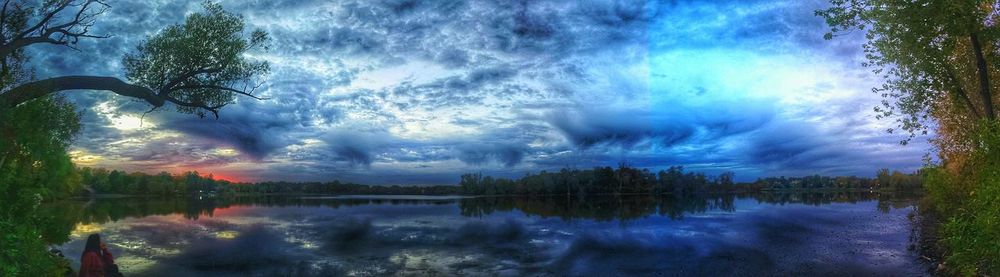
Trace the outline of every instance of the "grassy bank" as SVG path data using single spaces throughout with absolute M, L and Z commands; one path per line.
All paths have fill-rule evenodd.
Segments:
M 979 131 L 976 137 L 978 146 L 967 161 L 954 168 L 940 166 L 925 169 L 925 187 L 927 194 L 927 209 L 924 213 L 939 217 L 937 225 L 932 227 L 937 239 L 934 245 L 925 247 L 937 247 L 942 248 L 945 272 L 964 276 L 981 275 L 995 276 L 1000 273 L 1000 124 L 991 124 Z

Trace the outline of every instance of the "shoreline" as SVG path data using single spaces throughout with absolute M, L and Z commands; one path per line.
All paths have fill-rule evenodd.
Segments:
M 458 194 L 407 194 L 403 193 L 383 194 L 360 193 L 356 194 L 310 193 L 244 193 L 201 195 L 165 194 L 167 195 L 145 194 L 96 193 L 87 195 L 79 195 L 66 198 L 79 200 L 96 199 L 141 198 L 197 198 L 201 197 L 212 198 L 222 197 L 273 196 L 333 197 L 350 196 L 418 196 L 469 197 L 564 197 L 569 196 L 575 198 L 582 196 L 577 194 Z M 651 196 L 655 197 L 666 196 L 709 195 L 722 194 L 750 194 L 759 193 L 772 194 L 795 193 L 911 193 L 922 194 L 922 191 L 892 190 L 845 189 L 761 189 L 756 190 L 709 191 L 688 193 L 626 193 L 616 194 L 610 193 L 581 195 L 584 197 L 616 197 Z
M 926 271 L 933 276 L 954 276 L 948 269 L 947 264 L 944 260 L 946 250 L 941 243 L 941 238 L 939 234 L 939 229 L 943 222 L 941 216 L 931 205 L 930 201 L 926 199 L 921 199 L 915 206 L 911 219 L 913 225 L 911 234 L 912 238 L 911 250 L 916 252 L 927 265 Z

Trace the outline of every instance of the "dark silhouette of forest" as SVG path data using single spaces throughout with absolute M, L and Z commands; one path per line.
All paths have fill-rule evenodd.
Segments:
M 464 194 L 473 195 L 561 195 L 574 196 L 597 195 L 665 194 L 684 195 L 707 193 L 740 193 L 757 192 L 765 190 L 775 191 L 786 190 L 862 190 L 866 191 L 883 190 L 914 190 L 920 188 L 921 180 L 919 173 L 909 174 L 883 169 L 879 170 L 875 179 L 852 176 L 831 177 L 818 175 L 802 177 L 775 177 L 763 178 L 751 183 L 734 183 L 734 172 L 725 172 L 715 177 L 709 177 L 702 173 L 687 172 L 680 166 L 673 166 L 657 172 L 620 165 L 618 168 L 606 167 L 597 167 L 585 170 L 571 169 L 563 169 L 557 172 L 543 171 L 537 174 L 529 174 L 518 179 L 496 178 L 477 173 L 462 175 L 460 185 Z
M 369 185 L 338 181 L 322 182 L 297 182 L 271 181 L 251 183 L 233 182 L 217 179 L 211 174 L 203 175 L 196 171 L 190 171 L 175 175 L 165 172 L 152 175 L 144 173 L 102 169 L 82 168 L 79 170 L 83 187 L 91 189 L 93 193 L 173 197 L 180 196 L 209 196 L 243 194 L 305 194 L 350 195 L 366 194 L 377 195 L 456 195 L 461 193 L 457 186 L 449 185 L 427 186 L 405 186 L 393 185 L 389 186 Z
M 79 168 L 80 186 L 92 193 L 173 197 L 180 196 L 209 196 L 243 194 L 270 194 L 383 195 L 502 195 L 539 196 L 554 195 L 580 197 L 591 195 L 686 195 L 710 193 L 748 193 L 764 191 L 808 190 L 841 191 L 859 191 L 916 190 L 920 188 L 921 179 L 918 174 L 906 174 L 886 169 L 878 170 L 877 178 L 813 176 L 799 177 L 774 177 L 762 178 L 750 183 L 738 183 L 733 181 L 734 173 L 726 172 L 714 177 L 707 177 L 704 173 L 686 172 L 680 165 L 656 172 L 621 165 L 617 168 L 597 167 L 588 170 L 564 169 L 557 172 L 542 171 L 536 174 L 528 174 L 518 179 L 496 178 L 479 174 L 463 174 L 458 185 L 414 186 L 388 186 L 360 184 L 335 180 L 327 182 L 296 182 L 270 181 L 251 183 L 236 183 L 216 178 L 193 171 L 175 175 L 165 172 L 153 175 L 137 172 L 87 168 Z

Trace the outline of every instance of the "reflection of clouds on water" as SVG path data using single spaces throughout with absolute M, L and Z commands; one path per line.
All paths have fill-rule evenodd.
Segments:
M 329 254 L 336 255 L 349 263 L 357 263 L 360 267 L 375 268 L 390 273 L 411 274 L 430 274 L 434 273 L 463 274 L 516 268 L 510 264 L 526 264 L 539 260 L 532 254 L 539 249 L 527 242 L 528 230 L 521 222 L 509 219 L 496 224 L 483 221 L 471 221 L 454 228 L 423 224 L 374 224 L 371 218 L 346 217 L 336 220 L 319 223 L 314 227 L 314 235 L 321 238 L 325 242 L 322 250 Z
M 325 241 L 325 247 L 330 250 L 339 251 L 350 253 L 355 253 L 361 250 L 361 248 L 369 245 L 374 235 L 374 229 L 370 219 L 366 218 L 361 218 L 349 217 L 344 219 L 335 221 L 331 224 L 324 225 L 321 229 L 326 230 L 326 234 L 321 235 L 323 241 Z
M 463 245 L 506 245 L 523 242 L 523 239 L 527 236 L 525 227 L 519 222 L 509 218 L 499 224 L 490 224 L 485 222 L 479 221 L 470 222 L 463 225 L 456 230 L 451 238 L 452 243 Z
M 74 237 L 85 237 L 90 234 L 95 233 L 99 233 L 102 229 L 101 225 L 92 223 L 88 224 L 82 223 L 77 223 L 72 231 L 70 235 Z
M 550 263 L 550 271 L 573 276 L 598 276 L 621 275 L 641 276 L 658 275 L 674 275 L 723 276 L 739 273 L 740 275 L 755 276 L 770 272 L 774 264 L 762 251 L 749 248 L 732 246 L 716 241 L 690 241 L 666 239 L 649 236 L 626 234 L 617 235 L 597 234 L 588 234 L 575 239 L 566 251 Z M 712 244 L 710 252 L 706 254 L 698 253 L 703 244 Z
M 101 230 L 127 275 L 146 276 L 240 276 L 251 275 L 312 276 L 540 275 L 573 276 L 634 275 L 877 275 L 917 269 L 906 250 L 908 226 L 905 215 L 909 209 L 878 213 L 873 202 L 816 206 L 795 205 L 756 207 L 761 204 L 739 200 L 735 207 L 751 207 L 734 213 L 706 213 L 677 220 L 665 215 L 652 215 L 628 221 L 610 221 L 531 216 L 512 209 L 470 217 L 462 216 L 455 204 L 391 204 L 326 207 L 278 207 L 244 206 L 236 213 L 189 219 L 179 215 L 149 216 L 89 225 L 82 229 Z M 62 247 L 69 258 L 75 259 L 82 247 L 82 235 Z
M 280 235 L 265 227 L 256 225 L 245 228 L 239 235 L 233 238 L 200 237 L 191 242 L 185 251 L 178 255 L 165 260 L 164 264 L 174 264 L 188 266 L 201 270 L 242 271 L 271 267 L 276 265 L 285 266 L 290 265 L 293 257 L 286 250 L 291 248 Z

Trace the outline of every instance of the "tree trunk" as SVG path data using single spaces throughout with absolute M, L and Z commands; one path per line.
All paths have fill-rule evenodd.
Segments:
M 119 79 L 112 77 L 86 76 L 63 76 L 26 83 L 12 89 L 4 93 L 0 94 L 0 107 L 12 108 L 22 103 L 54 93 L 66 90 L 99 90 L 110 91 L 120 95 L 142 99 L 156 107 L 160 107 L 165 103 L 165 99 L 159 96 L 153 91 L 144 87 L 127 83 Z
M 977 109 L 972 102 L 968 95 L 964 90 L 958 80 L 953 73 L 952 67 L 946 65 L 946 72 L 948 75 L 949 81 L 955 89 L 955 93 L 958 94 L 972 114 L 974 119 L 977 120 L 981 117 L 978 113 Z
M 974 33 L 969 36 L 975 53 L 977 70 L 980 83 L 980 92 L 983 102 L 984 114 L 988 120 L 992 121 L 995 120 L 995 114 L 993 109 L 992 96 L 990 89 L 988 70 L 987 65 L 978 36 L 978 35 Z

